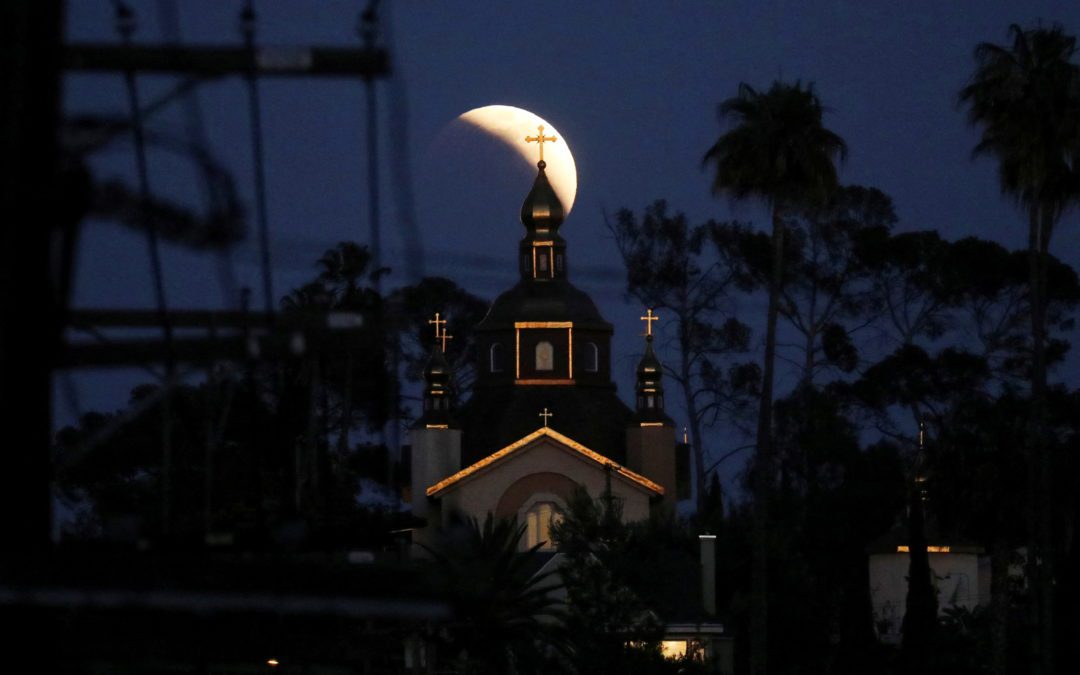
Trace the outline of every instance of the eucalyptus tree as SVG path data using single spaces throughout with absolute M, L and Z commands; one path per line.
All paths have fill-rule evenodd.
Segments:
M 683 397 L 693 451 L 698 512 L 704 513 L 707 477 L 703 431 L 724 414 L 744 406 L 757 378 L 756 369 L 745 364 L 729 364 L 732 357 L 747 350 L 750 329 L 734 316 L 731 296 L 736 290 L 749 288 L 752 281 L 738 249 L 739 243 L 750 233 L 738 224 L 711 222 L 693 227 L 681 211 L 670 215 L 666 201 L 659 200 L 645 208 L 640 218 L 628 209 L 619 210 L 606 225 L 614 237 L 627 271 L 627 292 L 646 307 L 660 310 L 661 320 L 672 318 L 679 356 L 675 363 L 665 362 L 665 371 L 678 384 Z
M 1009 29 L 1010 44 L 981 43 L 975 50 L 976 69 L 969 84 L 960 91 L 960 101 L 968 106 L 968 119 L 982 131 L 975 155 L 991 155 L 998 161 L 1001 190 L 1013 197 L 1028 215 L 1029 290 L 1031 302 L 1032 363 L 1030 372 L 1032 400 L 1032 479 L 1029 487 L 1032 503 L 1032 546 L 1028 571 L 1032 578 L 1032 607 L 1037 609 L 1038 630 L 1035 644 L 1039 673 L 1053 673 L 1053 617 L 1054 553 L 1051 514 L 1051 464 L 1045 419 L 1047 374 L 1045 301 L 1047 290 L 1047 263 L 1050 239 L 1064 212 L 1080 198 L 1080 69 L 1074 61 L 1077 41 L 1060 27 L 1025 29 L 1013 23 Z
M 751 668 L 754 675 L 763 675 L 767 669 L 766 651 L 767 645 L 767 504 L 772 478 L 772 414 L 777 324 L 784 277 L 785 221 L 796 209 L 825 202 L 837 185 L 836 161 L 846 157 L 847 148 L 842 138 L 824 126 L 823 117 L 825 110 L 812 85 L 790 84 L 777 81 L 761 92 L 742 82 L 735 96 L 724 101 L 719 108 L 720 120 L 733 123 L 705 154 L 704 163 L 716 165 L 712 191 L 739 199 L 755 198 L 763 200 L 771 210 L 772 238 L 772 267 L 769 279 L 763 374 L 756 438 L 754 541 L 754 567 Z
M 879 190 L 858 186 L 843 186 L 823 205 L 810 207 L 791 221 L 790 271 L 781 290 L 782 300 L 779 311 L 801 338 L 802 384 L 811 385 L 821 370 L 831 368 L 850 373 L 857 366 L 857 353 L 851 334 L 870 323 L 872 316 L 873 297 L 870 288 L 871 271 L 859 253 L 868 238 L 886 236 L 897 220 L 891 198 Z

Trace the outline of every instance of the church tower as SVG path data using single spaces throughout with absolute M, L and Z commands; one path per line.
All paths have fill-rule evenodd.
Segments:
M 454 417 L 453 400 L 452 372 L 445 358 L 445 342 L 452 337 L 446 334 L 444 321 L 436 312 L 435 319 L 428 322 L 435 324 L 436 342 L 424 371 L 423 413 L 410 431 L 411 457 L 411 489 L 412 511 L 415 516 L 426 519 L 430 507 L 424 491 L 427 487 L 456 472 L 461 466 L 461 446 L 462 432 Z
M 578 488 L 597 496 L 608 491 L 623 503 L 623 517 L 629 521 L 643 521 L 654 508 L 672 508 L 677 498 L 674 427 L 664 412 L 662 367 L 653 350 L 652 323 L 658 319 L 648 310 L 646 351 L 637 372 L 636 412 L 619 399 L 611 374 L 610 344 L 613 330 L 588 295 L 569 283 L 568 246 L 560 231 L 565 212 L 547 177 L 542 152 L 543 143 L 556 141 L 540 132 L 525 139 L 541 144 L 536 177 L 519 213 L 525 232 L 517 247 L 519 278 L 514 286 L 497 297 L 473 334 L 477 362 L 472 397 L 451 415 L 448 368 L 437 349 L 426 371 L 425 415 L 413 431 L 413 512 L 428 522 L 423 534 L 449 521 L 455 513 L 483 519 L 487 513 L 527 525 L 523 546 L 552 548 L 550 527 Z
M 550 427 L 569 436 L 616 462 L 625 463 L 625 429 L 633 413 L 616 395 L 610 365 L 611 324 L 605 321 L 588 295 L 570 284 L 567 242 L 559 232 L 566 213 L 546 175 L 542 144 L 557 140 L 544 134 L 541 126 L 539 134 L 525 139 L 541 146 L 536 178 L 519 211 L 525 232 L 518 245 L 519 281 L 496 299 L 476 330 L 477 370 L 473 396 L 460 413 L 465 431 L 463 451 L 467 465 L 536 430 L 536 415 L 545 408 L 552 412 Z
M 665 503 L 673 506 L 676 499 L 676 455 L 674 422 L 665 414 L 664 406 L 663 368 L 653 349 L 653 333 L 652 324 L 659 318 L 648 308 L 647 315 L 640 318 L 646 322 L 645 351 L 636 370 L 636 411 L 626 433 L 627 451 L 626 465 L 631 469 L 647 476 L 665 488 Z

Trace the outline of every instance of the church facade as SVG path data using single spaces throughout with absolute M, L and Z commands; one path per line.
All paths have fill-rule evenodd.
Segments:
M 661 365 L 652 348 L 652 311 L 648 313 L 644 356 L 638 366 L 634 409 L 619 400 L 611 374 L 611 324 L 606 322 L 589 296 L 569 283 L 567 245 L 559 231 L 565 212 L 549 182 L 541 159 L 535 181 L 520 210 L 525 233 L 518 246 L 519 281 L 496 299 L 474 333 L 478 358 L 473 396 L 461 409 L 454 409 L 449 368 L 437 346 L 426 368 L 423 413 L 410 432 L 412 513 L 426 523 L 416 534 L 422 541 L 456 514 L 483 519 L 489 513 L 527 525 L 524 545 L 550 547 L 549 527 L 579 485 L 595 497 L 608 490 L 621 500 L 627 521 L 646 519 L 653 509 L 673 509 L 676 498 L 676 446 L 674 425 L 665 413 Z

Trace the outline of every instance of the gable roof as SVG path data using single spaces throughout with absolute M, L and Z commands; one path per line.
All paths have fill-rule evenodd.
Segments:
M 465 479 L 483 469 L 501 461 L 517 451 L 528 446 L 534 441 L 542 437 L 550 438 L 588 460 L 614 472 L 631 482 L 657 495 L 664 495 L 664 488 L 658 484 L 571 439 L 548 427 L 541 428 L 491 454 L 426 489 L 426 496 L 431 497 L 438 497 Z
M 478 461 L 534 431 L 539 423 L 537 413 L 546 407 L 554 414 L 550 426 L 600 454 L 618 463 L 626 463 L 626 428 L 636 425 L 633 411 L 619 398 L 613 385 L 609 385 L 519 386 L 511 384 L 503 386 L 488 386 L 478 383 L 468 401 L 455 413 L 463 431 L 461 460 L 464 467 Z M 574 343 L 586 338 L 579 334 L 575 323 Z

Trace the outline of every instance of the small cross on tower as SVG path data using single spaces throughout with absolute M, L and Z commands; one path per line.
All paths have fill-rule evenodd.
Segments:
M 651 338 L 653 334 L 652 329 L 652 323 L 659 320 L 658 316 L 653 314 L 653 310 L 649 307 L 647 310 L 647 315 L 639 318 L 647 323 L 647 329 L 646 336 Z
M 444 327 L 441 334 L 436 338 L 441 340 L 441 350 L 444 354 L 446 351 L 446 344 L 447 340 L 453 339 L 453 336 L 448 334 L 446 328 Z
M 558 137 L 552 136 L 544 136 L 544 125 L 538 125 L 538 136 L 526 136 L 525 139 L 526 143 L 533 142 L 539 143 L 539 161 L 544 163 L 543 152 L 543 144 L 546 142 L 556 142 Z
M 544 418 L 544 428 L 548 427 L 548 421 L 550 417 L 554 416 L 553 413 L 549 412 L 547 407 L 545 407 L 542 413 L 537 416 Z
M 448 322 L 444 319 L 440 319 L 440 312 L 435 312 L 435 318 L 427 321 L 429 325 L 435 325 L 435 339 L 440 341 L 442 329 L 441 326 L 445 325 Z

